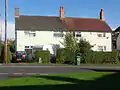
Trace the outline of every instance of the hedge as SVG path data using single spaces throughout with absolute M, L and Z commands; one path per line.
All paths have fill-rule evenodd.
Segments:
M 40 56 L 41 58 L 41 62 L 44 63 L 50 63 L 50 52 L 47 50 L 39 50 L 41 51 L 36 51 L 35 54 L 35 58 L 39 59 Z
M 57 52 L 57 56 L 56 63 L 60 63 L 71 64 L 75 64 L 76 63 L 75 60 L 75 53 L 72 51 L 68 49 L 64 48 L 60 49 L 58 49 Z
M 85 56 L 84 55 L 85 59 L 86 64 L 87 63 L 98 64 L 109 63 L 113 64 L 114 63 L 118 63 L 119 61 L 117 56 L 117 52 L 94 52 L 96 51 L 92 52 L 88 54 Z
M 85 63 L 98 64 L 110 63 L 113 64 L 115 63 L 119 63 L 119 61 L 117 56 L 117 52 L 103 52 L 91 51 L 91 52 L 83 54 L 81 54 L 82 59 L 81 57 L 81 63 Z M 63 48 L 64 49 L 59 49 L 57 52 L 57 57 L 56 62 L 59 63 L 66 63 L 67 62 L 69 64 L 76 64 L 76 62 L 75 57 L 76 57 L 74 52 L 71 51 L 67 49 Z

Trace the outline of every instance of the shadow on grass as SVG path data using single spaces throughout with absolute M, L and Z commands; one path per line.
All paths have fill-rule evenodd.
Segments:
M 118 73 L 115 73 L 101 77 L 102 78 L 97 78 L 94 80 L 82 80 L 71 78 L 56 76 L 34 76 L 37 78 L 43 78 L 51 80 L 62 81 L 72 82 L 74 84 L 67 84 L 51 85 L 41 85 L 25 86 L 18 86 L 4 87 L 0 87 L 0 90 L 120 90 L 120 73 L 116 72 Z

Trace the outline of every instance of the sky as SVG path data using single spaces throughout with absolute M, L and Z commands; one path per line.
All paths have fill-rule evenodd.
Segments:
M 113 30 L 117 28 L 120 24 L 120 10 L 119 3 L 120 5 L 120 0 L 8 0 L 8 35 L 7 35 L 9 39 L 14 39 L 15 24 L 14 19 L 14 9 L 16 8 L 20 8 L 20 14 L 25 15 L 33 15 L 50 16 L 58 16 L 59 14 L 59 8 L 60 6 L 64 6 L 65 8 L 65 16 L 76 17 L 93 18 L 99 18 L 99 13 L 101 8 L 105 9 L 104 10 L 105 15 L 105 19 L 108 24 Z M 5 0 L 0 0 L 0 12 L 1 16 L 0 18 L 2 22 L 1 21 L 0 23 L 2 23 L 2 28 L 3 40 L 4 38 L 4 22 L 5 14 L 4 16 L 5 8 Z

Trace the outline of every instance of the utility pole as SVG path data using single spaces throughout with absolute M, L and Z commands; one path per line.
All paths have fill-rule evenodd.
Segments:
M 8 14 L 8 0 L 5 0 L 5 41 L 4 54 L 4 60 L 7 65 L 7 26 Z

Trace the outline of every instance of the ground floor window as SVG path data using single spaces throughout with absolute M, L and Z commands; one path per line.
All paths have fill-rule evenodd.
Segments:
M 28 54 L 32 54 L 33 50 L 32 52 L 32 49 L 25 49 L 25 52 Z
M 25 50 L 27 54 L 30 53 L 28 54 L 32 54 L 33 50 L 33 46 L 25 46 Z
M 98 46 L 98 50 L 101 51 L 106 51 L 106 46 Z

